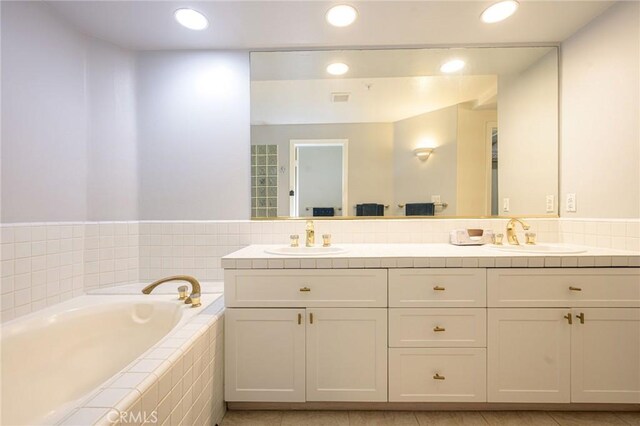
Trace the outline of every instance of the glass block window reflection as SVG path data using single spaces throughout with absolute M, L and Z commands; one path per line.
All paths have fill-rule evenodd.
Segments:
M 252 197 L 252 217 L 277 217 L 277 204 L 278 164 L 278 149 L 277 145 L 263 145 L 251 145 L 251 177 L 252 187 L 251 191 Z

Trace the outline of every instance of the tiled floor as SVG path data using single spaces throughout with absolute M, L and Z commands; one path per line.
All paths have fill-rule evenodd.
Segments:
M 424 426 L 428 425 L 461 426 L 491 425 L 502 426 L 624 426 L 640 426 L 640 412 L 553 412 L 527 411 L 509 412 L 505 411 L 469 412 L 428 412 L 354 411 L 228 411 L 221 426 L 353 426 L 357 425 L 386 426 Z

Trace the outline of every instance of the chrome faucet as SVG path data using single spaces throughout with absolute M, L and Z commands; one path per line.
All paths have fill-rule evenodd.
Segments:
M 315 237 L 314 224 L 312 220 L 308 220 L 306 223 L 306 241 L 305 243 L 306 247 L 312 247 L 315 243 Z
M 511 218 L 507 224 L 506 230 L 507 240 L 509 244 L 514 245 L 518 245 L 520 244 L 517 237 L 515 230 L 515 224 L 520 223 L 525 231 L 530 229 L 530 225 L 522 220 L 517 218 Z
M 189 297 L 186 298 L 184 303 L 193 305 L 191 307 L 197 307 L 201 306 L 200 298 L 201 296 L 201 288 L 200 284 L 196 278 L 191 276 L 185 275 L 177 275 L 163 278 L 154 282 L 143 288 L 142 293 L 145 294 L 149 294 L 160 284 L 172 281 L 186 281 L 190 283 L 192 287 L 192 291 Z

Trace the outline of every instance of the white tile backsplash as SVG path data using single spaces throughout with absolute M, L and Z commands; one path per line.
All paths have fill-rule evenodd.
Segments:
M 290 234 L 299 234 L 303 239 L 305 231 L 305 221 L 279 220 L 275 221 L 159 221 L 5 224 L 0 228 L 1 316 L 2 322 L 94 289 L 141 281 L 145 282 L 173 274 L 191 274 L 204 281 L 220 281 L 224 277 L 220 258 L 249 244 L 288 244 Z M 316 220 L 316 235 L 332 234 L 332 243 L 447 243 L 450 230 L 458 228 L 486 228 L 503 234 L 507 219 L 436 219 L 425 220 Z M 559 242 L 640 251 L 640 219 L 549 219 L 528 219 L 539 242 Z M 314 259 L 299 260 L 299 267 L 316 267 Z M 490 266 L 484 261 L 478 266 Z M 435 258 L 434 265 L 441 261 Z

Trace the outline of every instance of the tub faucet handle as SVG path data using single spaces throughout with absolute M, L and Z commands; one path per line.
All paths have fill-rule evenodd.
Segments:
M 195 308 L 201 306 L 200 297 L 200 293 L 193 293 L 185 300 L 185 304 L 191 304 L 191 307 Z
M 178 287 L 179 296 L 179 300 L 185 300 L 187 297 L 187 293 L 188 287 L 185 285 Z

